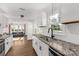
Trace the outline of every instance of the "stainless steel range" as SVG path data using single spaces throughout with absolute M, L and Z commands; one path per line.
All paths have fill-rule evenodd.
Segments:
M 5 46 L 4 39 L 0 39 L 0 56 L 4 56 L 5 48 Z

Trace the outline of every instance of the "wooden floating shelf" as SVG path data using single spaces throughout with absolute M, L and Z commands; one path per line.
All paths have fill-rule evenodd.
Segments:
M 77 21 L 70 21 L 64 22 L 61 24 L 70 24 L 79 23 L 79 20 L 75 20 Z

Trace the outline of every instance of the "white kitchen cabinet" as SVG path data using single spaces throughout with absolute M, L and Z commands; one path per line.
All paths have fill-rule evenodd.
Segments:
M 39 20 L 39 25 L 40 27 L 47 26 L 47 16 L 46 12 L 42 12 L 39 19 L 40 21 Z
M 2 28 L 6 27 L 8 20 L 8 18 L 4 15 L 0 15 L 0 27 Z
M 33 35 L 32 40 L 33 38 L 32 45 L 36 52 L 38 56 L 48 56 L 49 54 L 49 46 L 37 38 L 37 37 L 34 36 Z
M 32 45 L 35 50 L 38 56 L 39 52 L 39 49 L 38 51 L 39 45 L 38 46 L 39 43 L 38 38 L 34 36 L 32 38 Z
M 9 48 L 8 47 L 9 43 L 8 45 L 8 39 L 5 39 L 5 54 L 6 54 Z
M 5 56 L 9 50 L 12 46 L 13 38 L 12 40 L 13 36 L 11 34 L 9 37 L 5 39 Z
M 36 40 L 37 40 L 35 36 L 32 37 L 33 41 L 32 39 L 32 45 L 35 50 L 36 50 Z
M 49 54 L 49 46 L 40 40 L 39 41 L 39 55 L 42 56 L 48 56 Z
M 0 29 L 2 26 L 2 21 L 3 23 L 2 16 L 2 15 L 0 15 Z
M 8 36 L 9 48 L 13 47 L 12 46 L 13 42 L 13 36 L 11 34 L 9 38 Z

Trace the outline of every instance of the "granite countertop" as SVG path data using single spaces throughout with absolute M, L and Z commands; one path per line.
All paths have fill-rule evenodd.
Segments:
M 53 39 L 49 37 L 39 34 L 34 34 L 34 37 L 35 35 L 38 39 L 39 37 L 39 41 L 40 40 L 47 44 L 53 48 L 55 49 L 62 54 L 66 56 L 79 56 L 79 45 L 68 42 L 58 39 L 55 38 Z M 44 39 L 48 38 L 50 40 L 47 41 Z M 41 37 L 43 38 L 40 38 Z
M 4 41 L 5 40 L 0 40 L 0 43 Z
M 8 34 L 6 35 L 2 35 L 0 38 L 0 40 L 8 38 L 10 35 Z

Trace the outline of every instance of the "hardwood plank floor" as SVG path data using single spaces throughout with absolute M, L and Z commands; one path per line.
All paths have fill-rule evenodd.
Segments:
M 8 52 L 6 56 L 37 56 L 37 55 L 34 50 L 32 46 L 32 41 L 30 40 L 14 40 L 13 45 L 9 52 Z

